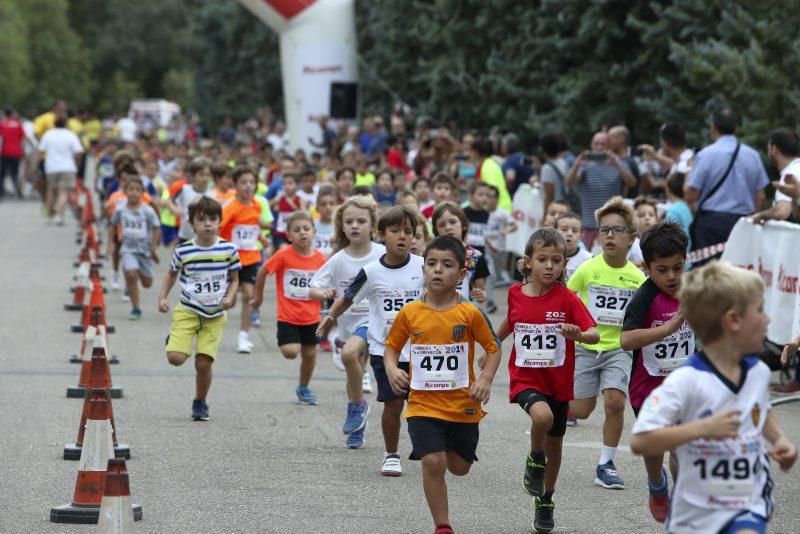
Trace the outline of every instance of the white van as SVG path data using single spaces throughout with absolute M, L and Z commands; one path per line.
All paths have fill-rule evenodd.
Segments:
M 159 127 L 166 127 L 174 118 L 178 118 L 181 113 L 181 109 L 179 105 L 173 102 L 161 99 L 139 99 L 131 102 L 128 113 L 128 117 L 134 120 L 140 129 L 147 123 Z

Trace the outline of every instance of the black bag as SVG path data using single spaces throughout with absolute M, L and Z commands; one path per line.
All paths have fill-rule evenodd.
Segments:
M 738 140 L 727 169 L 721 178 L 714 186 L 710 192 L 702 199 L 698 202 L 692 222 L 689 227 L 689 235 L 693 243 L 696 243 L 696 234 L 695 229 L 697 220 L 702 212 L 702 207 L 708 199 L 710 199 L 716 193 L 726 180 L 730 174 L 740 149 L 740 144 Z

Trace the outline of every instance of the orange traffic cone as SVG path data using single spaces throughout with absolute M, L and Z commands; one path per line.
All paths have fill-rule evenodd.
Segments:
M 110 459 L 108 462 L 105 483 L 98 524 L 98 532 L 105 534 L 126 534 L 134 532 L 134 521 L 142 519 L 141 506 L 133 504 L 131 499 L 128 474 L 124 459 Z M 138 508 L 138 518 L 136 513 Z
M 90 277 L 90 263 L 88 260 L 88 250 L 83 249 L 87 251 L 86 260 L 81 262 L 75 276 L 76 284 L 73 288 L 73 301 L 64 305 L 64 309 L 70 311 L 80 311 L 84 309 L 84 305 L 87 289 L 91 290 L 93 286 Z
M 98 279 L 94 278 L 92 291 L 90 295 L 89 305 L 84 308 L 82 316 L 81 323 L 72 325 L 70 330 L 75 333 L 84 333 L 87 326 L 105 326 L 107 333 L 114 333 L 115 327 L 106 324 L 105 308 L 102 285 Z
M 108 460 L 114 456 L 110 415 L 110 404 L 106 397 L 106 392 L 100 388 L 92 391 L 78 473 L 72 503 L 51 508 L 50 517 L 51 522 L 80 523 L 97 523 L 103 491 Z M 137 511 L 141 516 L 141 507 Z
M 82 346 L 82 366 L 77 387 L 67 387 L 67 398 L 84 398 L 86 389 L 100 388 L 109 389 L 112 398 L 122 398 L 123 394 L 122 388 L 112 386 L 111 374 L 109 366 L 107 337 L 103 326 L 96 327 L 89 325 L 87 329 L 87 333 L 84 337 L 84 346 Z M 90 330 L 96 332 L 91 336 L 92 342 L 87 342 Z M 87 347 L 92 347 L 91 352 Z

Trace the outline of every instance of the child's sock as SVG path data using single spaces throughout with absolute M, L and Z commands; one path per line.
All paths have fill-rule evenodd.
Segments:
M 616 447 L 610 447 L 603 445 L 601 450 L 601 454 L 599 462 L 599 465 L 603 465 L 609 462 L 614 460 L 617 449 Z

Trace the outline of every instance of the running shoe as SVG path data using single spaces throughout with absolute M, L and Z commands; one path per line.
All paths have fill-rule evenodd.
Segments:
M 533 497 L 534 517 L 531 532 L 535 534 L 544 533 L 550 533 L 554 528 L 554 503 L 552 497 L 546 500 L 541 497 Z
M 127 302 L 130 301 L 130 297 L 127 289 L 125 289 L 122 296 L 122 300 Z
M 397 477 L 402 476 L 402 468 L 399 453 L 393 453 L 389 454 L 385 453 L 381 471 L 382 476 Z
M 134 308 L 129 312 L 128 318 L 130 320 L 138 320 L 140 319 L 142 314 L 141 310 Z
M 525 466 L 525 470 L 523 480 L 523 487 L 528 494 L 532 496 L 541 496 L 544 492 L 544 475 L 546 464 L 546 459 L 541 463 L 537 463 L 529 452 L 526 457 Z
M 450 525 L 445 523 L 446 524 L 441 524 L 437 526 L 434 532 L 434 534 L 454 534 L 454 530 L 453 529 Z
M 320 350 L 324 352 L 331 352 L 332 350 L 332 345 L 329 339 L 325 338 L 325 339 L 320 340 L 319 345 Z
M 306 386 L 298 385 L 296 389 L 296 393 L 299 403 L 305 405 L 317 405 L 317 400 L 315 396 L 311 390 Z
M 343 426 L 343 434 L 350 434 L 364 429 L 367 421 L 367 416 L 369 412 L 369 405 L 366 401 L 359 403 L 348 403 L 346 420 Z
M 373 388 L 372 383 L 369 372 L 366 368 L 362 378 L 362 393 L 373 393 Z
M 192 406 L 192 419 L 195 421 L 209 421 L 209 408 L 205 400 L 194 400 Z
M 667 469 L 662 465 L 662 472 L 663 488 L 654 488 L 648 480 L 649 500 L 649 507 L 652 517 L 659 523 L 664 523 L 667 517 L 669 502 L 669 478 Z
M 347 439 L 347 447 L 351 449 L 359 449 L 363 447 L 365 442 L 364 437 L 367 426 L 365 422 L 364 427 L 357 431 L 348 434 Z
M 260 327 L 261 325 L 261 317 L 260 310 L 258 309 L 254 309 L 251 314 L 251 326 L 256 327 Z
M 800 383 L 796 380 L 790 380 L 787 384 L 783 385 L 776 385 L 771 388 L 771 392 L 780 395 L 787 395 L 796 393 L 800 392 Z
M 112 291 L 117 291 L 120 289 L 119 276 L 119 272 L 113 272 L 112 274 L 111 285 L 110 283 Z
M 596 467 L 596 478 L 593 484 L 609 489 L 624 489 L 625 485 L 616 468 L 612 460 Z
M 237 353 L 248 354 L 253 350 L 254 344 L 249 340 L 249 336 L 244 332 L 240 332 L 238 337 L 237 348 Z

